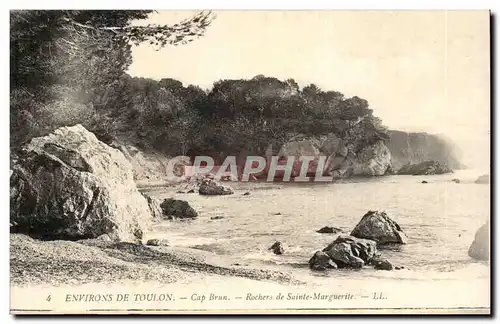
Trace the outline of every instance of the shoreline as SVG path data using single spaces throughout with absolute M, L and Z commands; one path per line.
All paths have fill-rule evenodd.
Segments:
M 164 284 L 172 283 L 197 277 L 198 275 L 238 277 L 261 281 L 269 280 L 282 283 L 301 283 L 286 272 L 268 269 L 260 269 L 239 265 L 238 259 L 227 256 L 221 258 L 208 252 L 190 248 L 180 247 L 152 247 L 139 244 L 119 242 L 107 242 L 93 239 L 77 241 L 42 241 L 34 239 L 22 234 L 10 234 L 10 281 L 11 285 L 20 287 L 41 284 L 48 284 L 52 286 L 99 283 L 108 284 L 119 283 L 123 281 L 153 281 Z

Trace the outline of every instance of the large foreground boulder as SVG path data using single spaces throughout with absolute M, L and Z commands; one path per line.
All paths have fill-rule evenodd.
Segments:
M 198 190 L 200 195 L 230 195 L 234 193 L 232 189 L 229 187 L 221 184 L 215 180 L 210 178 L 206 178 L 201 181 L 201 182 Z
M 167 218 L 195 218 L 199 216 L 195 209 L 191 207 L 187 201 L 170 198 L 163 201 L 160 206 L 162 210 L 163 216 Z
M 468 255 L 473 258 L 479 260 L 489 260 L 489 247 L 490 243 L 489 234 L 489 221 L 487 223 L 480 227 L 477 231 L 473 242 L 470 247 L 468 251 Z
M 18 162 L 14 167 L 10 182 L 10 219 L 17 224 L 12 231 L 46 239 L 71 239 L 96 238 L 104 234 L 119 240 L 128 241 L 135 241 L 141 238 L 143 232 L 149 225 L 152 218 L 146 199 L 139 193 L 134 182 L 132 167 L 121 152 L 99 141 L 96 136 L 80 125 L 70 127 L 62 127 L 47 136 L 35 138 L 21 150 Z
M 375 255 L 377 251 L 376 242 L 371 240 L 357 238 L 353 236 L 341 235 L 325 248 L 323 250 L 339 268 L 361 268 L 366 264 L 368 264 Z
M 407 239 L 406 235 L 401 228 L 398 223 L 389 218 L 385 212 L 370 211 L 363 216 L 363 217 L 353 230 L 350 235 L 355 237 L 373 240 L 379 244 L 396 243 L 405 244 L 407 243 Z
M 402 167 L 398 172 L 399 175 L 433 175 L 449 173 L 454 172 L 448 166 L 439 162 L 430 160 L 415 164 L 409 164 Z

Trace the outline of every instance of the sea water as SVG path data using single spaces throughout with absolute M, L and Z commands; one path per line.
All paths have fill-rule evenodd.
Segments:
M 476 170 L 463 170 L 452 174 L 425 176 L 390 176 L 359 179 L 351 179 L 329 183 L 227 183 L 235 189 L 235 194 L 227 196 L 203 196 L 196 194 L 181 194 L 170 188 L 157 188 L 147 191 L 153 196 L 159 198 L 172 197 L 188 201 L 199 213 L 198 219 L 186 221 L 168 221 L 158 224 L 150 235 L 168 239 L 172 245 L 189 247 L 211 252 L 216 255 L 236 257 L 243 260 L 243 265 L 255 267 L 269 267 L 290 272 L 296 278 L 319 285 L 332 283 L 332 278 L 354 282 L 372 282 L 376 279 L 394 284 L 431 284 L 435 282 L 447 282 L 448 287 L 454 283 L 485 285 L 484 292 L 489 282 L 489 263 L 471 259 L 467 253 L 476 231 L 490 216 L 490 186 L 473 182 L 483 173 Z M 362 271 L 344 270 L 329 271 L 324 273 L 309 271 L 307 263 L 315 251 L 321 250 L 336 238 L 337 234 L 322 234 L 315 232 L 326 225 L 341 228 L 344 234 L 349 234 L 365 213 L 371 210 L 384 211 L 403 228 L 408 237 L 408 244 L 379 249 L 380 253 L 394 264 L 406 268 L 399 271 L 378 271 L 368 267 Z M 283 255 L 274 255 L 268 248 L 276 241 L 284 242 L 286 251 Z M 454 178 L 460 179 L 460 183 L 452 182 Z M 222 219 L 210 219 L 221 215 Z

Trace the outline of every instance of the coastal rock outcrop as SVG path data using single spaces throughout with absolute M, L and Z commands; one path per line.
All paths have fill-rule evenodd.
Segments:
M 59 128 L 47 136 L 34 138 L 23 148 L 10 180 L 10 219 L 17 224 L 13 231 L 47 239 L 75 239 L 97 238 L 105 233 L 121 241 L 137 241 L 153 219 L 147 201 L 137 190 L 131 166 L 121 152 L 98 140 L 96 136 L 80 125 Z
M 215 180 L 213 179 L 207 178 L 203 178 L 205 179 L 202 179 L 198 189 L 199 194 L 204 195 L 230 195 L 234 193 L 232 189 L 228 186 L 223 185 Z
M 325 248 L 323 250 L 339 268 L 361 268 L 366 264 L 370 262 L 377 252 L 376 242 L 371 240 L 358 238 L 351 236 L 341 235 Z
M 372 145 L 366 146 L 357 154 L 355 163 L 353 165 L 353 169 L 352 173 L 356 176 L 382 176 L 386 174 L 391 168 L 391 155 L 390 151 L 381 139 Z
M 399 170 L 397 174 L 402 175 L 435 175 L 449 173 L 454 172 L 444 164 L 436 161 L 425 161 L 420 163 L 414 164 L 409 164 L 404 166 Z
M 344 146 L 340 147 L 340 152 L 335 153 L 329 157 L 327 164 L 327 169 L 334 178 L 343 178 L 353 176 L 383 176 L 392 172 L 391 155 L 383 140 L 379 140 L 374 143 L 366 146 L 356 153 Z
M 468 255 L 473 258 L 479 260 L 489 260 L 489 247 L 490 243 L 489 228 L 489 222 L 487 222 L 477 230 L 474 240 L 470 247 L 468 251 Z
M 330 175 L 336 178 L 344 178 L 354 176 L 380 176 L 392 173 L 391 155 L 390 151 L 385 144 L 383 140 L 377 140 L 360 148 L 356 148 L 356 145 L 349 143 L 332 133 L 318 137 L 308 137 L 299 134 L 292 140 L 284 144 L 279 151 L 279 155 L 283 157 L 288 156 L 295 156 L 296 159 L 292 169 L 292 176 L 298 176 L 301 170 L 301 163 L 298 162 L 298 158 L 302 156 L 311 156 L 315 158 L 308 164 L 307 175 L 319 174 Z M 324 158 L 323 170 L 318 170 L 320 157 Z
M 335 269 L 337 268 L 337 264 L 335 264 L 332 260 L 329 255 L 324 252 L 320 251 L 317 251 L 309 261 L 309 267 L 313 270 L 320 271 L 324 271 L 328 269 Z
M 365 214 L 353 230 L 350 235 L 358 238 L 369 239 L 381 244 L 394 243 L 405 244 L 407 243 L 407 239 L 406 235 L 401 228 L 398 223 L 389 218 L 385 212 L 371 211 Z
M 480 184 L 489 184 L 490 182 L 490 176 L 487 174 L 479 176 L 477 180 L 476 179 L 475 183 Z
M 174 199 L 172 198 L 168 198 L 163 201 L 160 205 L 162 212 L 163 217 L 170 218 L 179 218 L 183 219 L 190 218 L 195 218 L 199 216 L 195 209 L 191 207 L 187 201 Z

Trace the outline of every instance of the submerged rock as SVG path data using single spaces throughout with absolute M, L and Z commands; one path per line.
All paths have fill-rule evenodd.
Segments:
M 151 239 L 146 242 L 146 245 L 151 246 L 168 246 L 169 244 L 168 240 L 162 239 Z
M 451 182 L 460 183 L 460 179 L 456 178 L 451 180 L 453 181 Z
M 316 231 L 318 233 L 331 233 L 335 234 L 343 231 L 339 228 L 326 226 Z
M 452 173 L 453 171 L 444 164 L 442 164 L 439 162 L 430 160 L 415 164 L 409 164 L 402 167 L 398 172 L 399 175 L 434 175 L 439 174 Z
M 174 199 L 172 198 L 168 198 L 163 201 L 160 206 L 162 210 L 163 216 L 166 216 L 168 218 L 194 218 L 198 217 L 198 213 L 191 207 L 187 201 Z
M 490 176 L 487 174 L 479 176 L 477 180 L 476 179 L 475 183 L 482 184 L 489 184 L 490 182 Z
M 224 219 L 224 217 L 222 216 L 214 216 L 209 219 L 214 220 Z
M 489 232 L 489 221 L 487 223 L 480 227 L 476 232 L 474 240 L 470 247 L 468 251 L 468 255 L 473 258 L 478 260 L 482 260 L 484 261 L 489 260 L 489 247 L 490 243 Z
M 245 196 L 249 196 L 250 194 L 250 192 L 246 192 L 242 195 Z
M 351 236 L 341 235 L 325 248 L 323 250 L 339 268 L 343 268 L 347 267 L 352 268 L 361 268 L 371 260 L 375 255 L 377 251 L 376 246 L 376 242 L 371 240 L 358 238 Z
M 425 184 L 429 183 L 428 182 L 424 180 L 420 183 Z
M 137 241 L 137 233 L 149 227 L 152 218 L 150 209 L 146 200 L 139 192 L 134 181 L 132 166 L 119 150 L 113 148 L 98 140 L 96 136 L 80 125 L 59 128 L 47 136 L 34 138 L 24 147 L 10 177 L 10 220 L 17 223 L 13 231 L 47 239 L 68 239 L 72 240 L 96 238 L 104 234 L 111 234 L 119 240 L 128 241 Z
M 333 262 L 329 255 L 324 252 L 320 251 L 317 251 L 309 261 L 309 267 L 313 270 L 320 271 L 324 271 L 328 269 L 336 269 L 338 265 L 334 262 Z
M 370 211 L 363 216 L 363 217 L 353 230 L 350 235 L 355 237 L 373 240 L 379 244 L 394 243 L 405 244 L 407 243 L 407 239 L 406 235 L 401 228 L 398 223 L 389 218 L 385 212 Z
M 272 250 L 274 254 L 279 255 L 283 254 L 285 252 L 284 247 L 282 243 L 278 241 L 277 241 L 268 249 L 271 250 Z
M 198 190 L 200 195 L 230 195 L 234 193 L 232 189 L 228 186 L 223 185 L 216 181 L 216 180 L 208 178 L 206 178 L 202 180 Z

